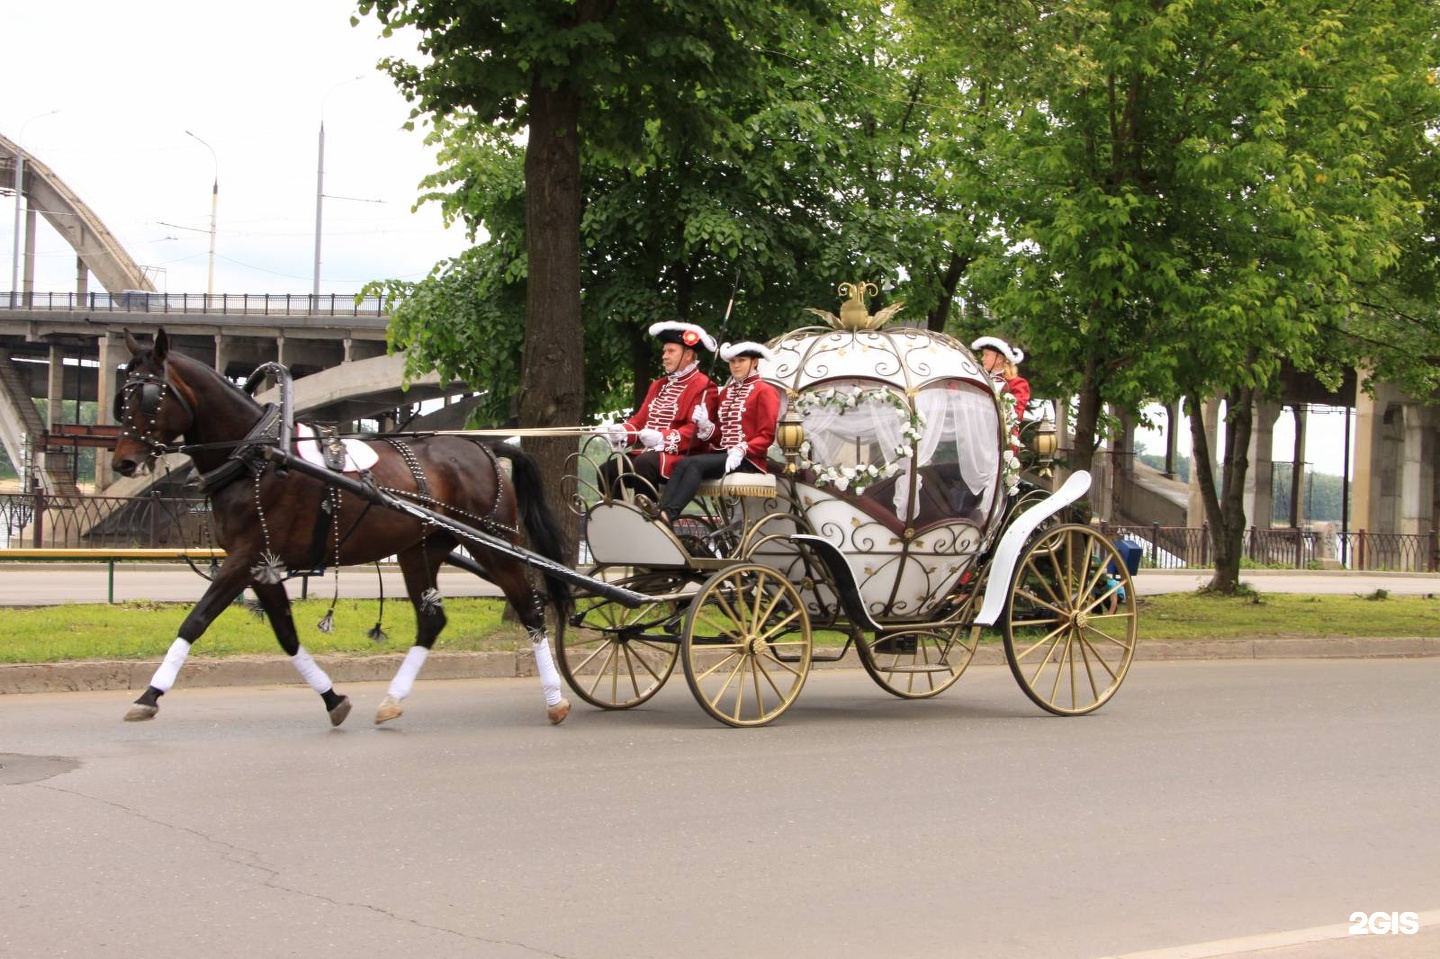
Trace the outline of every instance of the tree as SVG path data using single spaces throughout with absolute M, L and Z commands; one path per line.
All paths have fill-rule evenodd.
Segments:
M 1403 239 L 1416 232 L 1415 202 L 1402 160 L 1412 154 L 1416 117 L 1435 117 L 1435 94 L 1429 82 L 1436 22 L 1432 5 L 1415 0 L 1355 4 L 1290 0 L 1155 2 L 1148 0 L 1080 0 L 995 7 L 965 0 L 912 0 L 931 34 L 963 49 L 974 71 L 957 93 L 966 103 L 986 99 L 974 122 L 986 124 L 991 162 L 1009 181 L 995 218 L 1009 241 L 1003 253 L 970 270 L 971 294 L 995 314 L 1010 318 L 1054 384 L 1080 397 L 1073 464 L 1086 469 L 1096 447 L 1105 404 L 1132 412 L 1145 397 L 1167 403 L 1184 395 L 1192 408 L 1219 392 L 1230 404 L 1221 502 L 1202 435 L 1195 436 L 1195 458 L 1218 556 L 1214 588 L 1235 589 L 1244 523 L 1242 499 L 1252 399 L 1272 389 L 1283 357 L 1305 370 L 1333 372 L 1362 288 L 1395 267 Z
M 793 5 L 722 0 L 626 3 L 603 0 L 359 0 L 359 14 L 376 16 L 388 36 L 401 28 L 419 31 L 419 63 L 389 57 L 382 65 L 414 105 L 414 115 L 485 130 L 492 139 L 524 137 L 525 334 L 517 404 L 521 426 L 567 426 L 579 422 L 584 403 L 581 303 L 581 150 L 623 165 L 644 160 L 636 151 L 648 128 L 674 126 L 696 140 L 724 140 L 731 121 L 708 96 L 711 89 L 753 89 L 763 75 L 764 51 L 781 40 L 794 19 Z M 557 496 L 568 447 L 559 440 L 532 444 Z

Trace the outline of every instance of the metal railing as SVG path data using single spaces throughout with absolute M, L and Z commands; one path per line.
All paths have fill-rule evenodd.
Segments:
M 384 316 L 384 300 L 377 296 L 358 296 L 351 294 L 248 294 L 156 293 L 145 291 L 122 291 L 117 293 L 94 292 L 81 296 L 74 293 L 0 293 L 0 309 L 21 309 L 35 311 L 76 311 L 169 314 L 278 315 Z
M 76 495 L 56 495 L 38 492 L 0 495 L 0 549 L 70 549 L 203 548 L 214 544 L 208 502 L 202 497 L 178 497 L 156 494 L 140 497 L 115 497 Z
M 1322 531 L 1310 529 L 1261 529 L 1252 526 L 1244 532 L 1243 557 L 1251 566 L 1298 569 L 1336 568 L 1350 570 L 1408 572 L 1440 572 L 1440 532 L 1433 530 L 1422 534 Z M 1101 524 L 1111 538 L 1132 540 L 1141 546 L 1143 561 L 1147 567 L 1167 569 L 1210 568 L 1214 561 L 1214 549 L 1208 526 L 1202 528 Z

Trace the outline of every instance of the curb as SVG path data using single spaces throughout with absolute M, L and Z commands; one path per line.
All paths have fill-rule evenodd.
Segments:
M 1440 657 L 1440 638 L 1415 637 L 1373 638 L 1258 637 L 1249 639 L 1141 642 L 1136 652 L 1136 661 L 1403 658 Z M 160 661 L 99 661 L 0 665 L 0 695 L 76 691 L 144 690 Z M 273 685 L 295 685 L 303 683 L 286 656 L 276 655 L 211 659 L 200 655 L 188 660 L 176 688 Z M 423 674 L 426 680 L 509 678 L 534 676 L 534 663 L 528 651 L 472 652 L 434 652 L 428 657 Z M 320 655 L 315 659 L 336 683 L 389 682 L 405 657 L 396 653 L 368 656 Z M 972 665 L 1005 665 L 1003 646 L 990 642 L 977 650 Z M 812 664 L 813 669 L 861 668 L 853 649 L 838 661 Z

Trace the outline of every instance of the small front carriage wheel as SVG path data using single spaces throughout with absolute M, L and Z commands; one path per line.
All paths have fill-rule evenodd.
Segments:
M 811 625 L 799 591 L 777 571 L 758 564 L 740 564 L 726 568 L 706 581 L 689 606 L 681 648 L 686 678 L 698 702 L 713 718 L 732 726 L 759 726 L 773 721 L 795 701 L 807 677 L 812 657 Z
M 906 699 L 923 699 L 938 695 L 956 682 L 972 660 L 978 644 L 979 632 L 965 623 L 940 626 L 927 626 L 879 635 L 863 635 L 857 639 L 857 648 L 862 665 L 873 680 L 891 694 Z
M 1031 700 L 1047 711 L 1061 715 L 1078 715 L 1097 710 L 1118 690 L 1134 657 L 1138 621 L 1134 583 L 1117 548 L 1096 530 L 1086 525 L 1066 524 L 1042 532 L 1022 553 L 1016 568 L 1004 624 L 1005 652 L 1013 675 Z
M 572 690 L 587 703 L 605 709 L 628 709 L 643 703 L 659 691 L 672 672 L 678 655 L 679 605 L 673 600 L 655 600 L 631 609 L 614 600 L 598 597 L 579 601 L 572 623 L 577 629 L 565 633 L 557 642 L 557 666 Z M 615 584 L 649 595 L 658 596 L 678 592 L 684 581 L 672 572 L 642 574 L 620 580 Z

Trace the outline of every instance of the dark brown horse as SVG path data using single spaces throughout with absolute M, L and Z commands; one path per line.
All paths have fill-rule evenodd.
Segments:
M 396 555 L 417 617 L 417 636 L 376 714 L 376 724 L 399 717 L 417 674 L 446 621 L 436 573 L 457 545 L 465 545 L 489 579 L 500 587 L 529 632 L 552 723 L 562 722 L 568 710 L 551 657 L 541 595 L 533 589 L 526 565 L 514 557 L 419 516 L 380 505 L 355 494 L 357 482 L 467 527 L 514 544 L 518 539 L 518 512 L 533 550 L 556 563 L 564 563 L 563 535 L 543 496 L 535 462 L 516 448 L 451 436 L 367 440 L 378 458 L 359 481 L 350 473 L 348 490 L 285 466 L 286 460 L 273 456 L 281 429 L 279 409 L 263 406 L 205 364 L 173 352 L 163 328 L 148 350 L 126 331 L 131 358 L 115 402 L 115 416 L 123 431 L 112 458 L 113 469 L 129 477 L 162 453 L 178 450 L 191 456 L 211 501 L 216 537 L 227 558 L 184 623 L 149 686 L 124 717 L 131 722 L 155 717 L 160 696 L 170 689 L 192 646 L 213 620 L 248 587 L 254 590 L 283 649 L 312 688 L 321 695 L 332 724 L 339 725 L 351 711 L 348 698 L 335 692 L 327 675 L 299 642 L 283 580 L 285 571 L 368 563 Z M 567 582 L 546 574 L 549 598 L 562 628 L 571 600 Z M 513 484 L 497 462 L 497 452 L 511 461 Z

